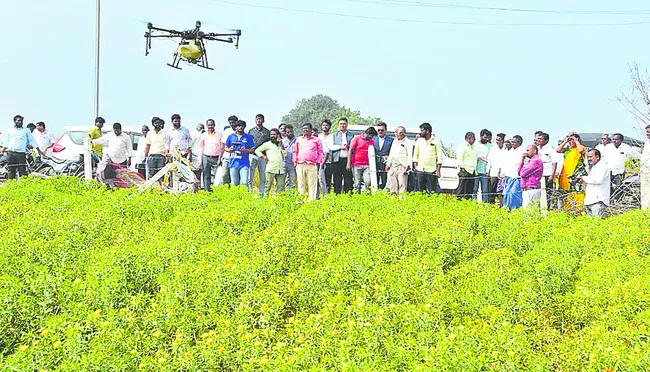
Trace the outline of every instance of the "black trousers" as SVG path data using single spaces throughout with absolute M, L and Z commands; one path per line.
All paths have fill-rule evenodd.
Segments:
M 438 194 L 438 178 L 434 172 L 427 172 L 415 171 L 415 176 L 416 192 L 426 192 L 429 196 L 433 192 Z
M 324 166 L 325 180 L 327 191 L 328 192 L 329 192 L 333 185 L 333 173 L 334 167 L 333 163 L 325 163 Z
M 459 184 L 456 193 L 458 199 L 470 199 L 472 198 L 474 182 L 474 175 L 461 168 L 459 172 Z
M 386 187 L 388 174 L 387 175 L 386 168 L 386 164 L 380 160 L 376 162 L 376 166 L 378 185 L 378 190 L 382 190 Z
M 7 163 L 8 179 L 16 179 L 16 172 L 21 176 L 27 176 L 26 161 L 26 154 L 22 152 L 7 151 Z
M 488 193 L 489 191 L 488 198 L 488 203 L 494 204 L 496 200 L 498 183 L 499 183 L 499 178 L 497 177 L 491 177 L 489 178 L 489 182 Z
M 340 158 L 338 162 L 332 163 L 333 167 L 333 180 L 334 184 L 333 186 L 335 194 L 347 193 L 351 192 L 353 188 L 352 172 L 346 170 L 347 158 Z

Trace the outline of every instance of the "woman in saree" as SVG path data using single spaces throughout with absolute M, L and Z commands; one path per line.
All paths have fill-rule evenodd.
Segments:
M 581 144 L 579 135 L 571 131 L 566 139 L 557 146 L 556 151 L 564 154 L 564 161 L 559 180 L 559 190 L 568 196 L 562 200 L 562 208 L 567 211 L 573 211 L 577 214 L 581 214 L 584 209 L 584 193 L 579 193 L 571 186 L 569 176 L 579 167 L 585 163 L 584 158 L 586 151 L 585 147 Z

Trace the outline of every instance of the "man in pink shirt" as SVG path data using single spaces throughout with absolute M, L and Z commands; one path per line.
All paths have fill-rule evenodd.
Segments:
M 318 193 L 318 167 L 323 165 L 323 150 L 321 140 L 317 137 L 312 136 L 313 130 L 311 123 L 307 123 L 302 125 L 303 136 L 296 139 L 293 149 L 293 162 L 296 167 L 298 190 L 301 195 L 306 194 L 308 189 L 310 200 L 316 200 Z
M 543 162 L 538 153 L 537 145 L 528 145 L 526 150 L 518 167 L 518 173 L 521 178 L 520 182 L 522 193 L 522 207 L 524 208 L 528 205 L 539 201 L 541 197 L 541 180 L 543 176 Z
M 213 120 L 207 120 L 207 131 L 201 135 L 199 142 L 199 153 L 201 160 L 201 167 L 203 171 L 203 186 L 205 191 L 211 192 L 212 178 L 212 169 L 216 170 L 218 164 L 221 160 L 221 157 L 223 153 L 223 149 L 220 135 L 215 129 L 215 124 Z
M 373 137 L 377 136 L 378 133 L 374 127 L 369 127 L 365 132 L 354 137 L 351 142 L 350 145 L 349 155 L 347 159 L 347 164 L 346 168 L 348 171 L 353 170 L 354 188 L 357 193 L 360 193 L 370 186 L 370 176 L 368 152 L 368 148 L 374 145 Z

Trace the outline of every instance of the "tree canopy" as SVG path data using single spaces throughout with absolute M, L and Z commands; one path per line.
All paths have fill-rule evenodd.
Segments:
M 292 110 L 282 118 L 282 122 L 298 127 L 305 123 L 312 123 L 315 127 L 320 128 L 320 125 L 325 118 L 331 120 L 333 124 L 332 131 L 337 130 L 338 126 L 338 120 L 343 117 L 346 117 L 350 125 L 377 125 L 382 121 L 377 117 L 363 117 L 359 111 L 352 110 L 340 104 L 332 98 L 326 95 L 320 94 L 300 100 Z

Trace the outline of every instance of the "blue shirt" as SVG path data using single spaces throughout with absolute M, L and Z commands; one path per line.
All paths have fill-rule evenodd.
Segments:
M 293 163 L 293 152 L 294 146 L 296 142 L 296 137 L 294 136 L 293 140 L 289 140 L 286 136 L 282 141 L 283 141 L 283 145 L 287 153 L 286 157 L 284 159 L 284 166 L 285 170 L 289 171 L 293 171 L 295 169 L 295 165 Z
M 36 146 L 36 142 L 33 136 L 29 130 L 23 127 L 17 129 L 15 126 L 10 128 L 8 132 L 3 135 L 2 140 L 2 145 L 6 151 L 19 152 L 26 153 L 28 150 L 27 145 Z
M 249 167 L 249 154 L 239 151 L 243 148 L 250 149 L 254 148 L 254 140 L 252 136 L 245 133 L 240 137 L 235 133 L 229 135 L 226 141 L 226 147 L 233 147 L 234 151 L 230 152 L 229 168 L 240 168 Z M 240 145 L 233 145 L 233 142 L 240 142 Z

